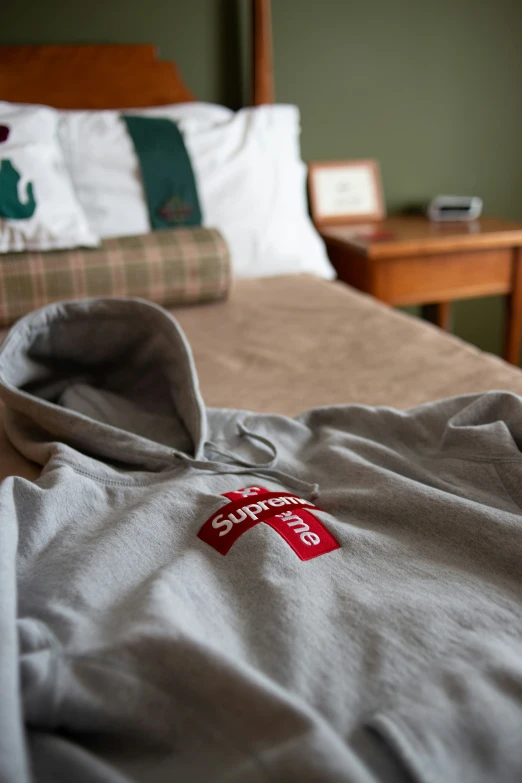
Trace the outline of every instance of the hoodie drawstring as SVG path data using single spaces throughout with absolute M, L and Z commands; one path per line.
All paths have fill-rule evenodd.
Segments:
M 211 441 L 206 441 L 204 445 L 214 452 L 234 462 L 236 465 L 228 465 L 224 463 L 207 460 L 198 460 L 178 451 L 173 452 L 176 457 L 188 463 L 193 469 L 218 473 L 244 474 L 248 473 L 261 477 L 268 477 L 293 488 L 313 499 L 318 495 L 319 485 L 302 480 L 278 470 L 273 467 L 278 459 L 278 453 L 276 445 L 267 438 L 249 430 L 239 421 L 237 425 L 240 435 L 260 443 L 272 452 L 272 458 L 266 462 L 260 463 L 251 462 L 240 457 L 232 451 L 222 448 Z
M 214 452 L 232 460 L 237 464 L 247 467 L 266 468 L 272 467 L 278 458 L 278 454 L 277 447 L 269 439 L 250 431 L 239 421 L 237 427 L 241 436 L 247 437 L 264 445 L 272 452 L 272 459 L 263 463 L 254 463 L 242 459 L 232 452 L 220 447 L 212 441 L 206 441 L 204 445 L 209 447 Z

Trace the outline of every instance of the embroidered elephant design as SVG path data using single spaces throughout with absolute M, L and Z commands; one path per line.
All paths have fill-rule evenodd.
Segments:
M 33 186 L 30 182 L 26 185 L 25 192 L 26 199 L 25 202 L 20 201 L 18 187 L 21 176 L 9 159 L 2 159 L 0 162 L 0 217 L 11 219 L 27 219 L 33 216 L 36 208 L 36 202 L 33 190 Z

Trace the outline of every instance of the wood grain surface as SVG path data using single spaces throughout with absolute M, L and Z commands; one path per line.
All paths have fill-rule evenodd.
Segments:
M 194 100 L 193 96 L 186 87 L 174 63 L 157 60 L 155 46 L 146 44 L 91 44 L 85 45 L 0 46 L 0 100 L 24 103 L 40 103 L 62 109 L 114 109 L 135 108 L 184 102 Z
M 436 223 L 422 217 L 402 216 L 392 216 L 382 221 L 370 224 L 337 226 L 321 229 L 321 233 L 327 241 L 336 242 L 356 248 L 368 258 L 385 258 L 435 254 L 442 252 L 457 252 L 469 249 L 481 249 L 507 247 L 522 245 L 522 224 L 486 217 L 476 221 L 466 222 Z

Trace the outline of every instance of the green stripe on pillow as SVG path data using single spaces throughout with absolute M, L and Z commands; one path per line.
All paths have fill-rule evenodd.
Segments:
M 153 229 L 164 229 L 183 226 L 199 226 L 202 222 L 202 218 L 195 179 L 190 159 L 182 135 L 174 121 L 162 118 L 154 118 L 122 115 L 134 145 L 139 160 L 145 191 L 151 225 Z

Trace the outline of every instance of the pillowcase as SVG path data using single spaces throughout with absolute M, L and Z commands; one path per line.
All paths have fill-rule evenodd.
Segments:
M 114 296 L 121 297 L 138 296 L 168 307 L 224 299 L 228 293 L 231 279 L 228 247 L 217 230 L 199 228 L 173 229 L 155 232 L 140 236 L 105 239 L 98 248 L 54 251 L 45 253 L 35 252 L 6 254 L 0 257 L 0 327 L 8 326 L 18 318 L 49 303 L 62 300 Z
M 72 247 L 80 245 L 91 246 L 97 244 L 97 238 L 90 229 L 85 215 L 75 195 L 57 139 L 57 128 L 58 116 L 55 110 L 45 107 L 15 105 L 0 101 L 0 252 Z
M 178 123 L 187 119 L 191 128 L 209 127 L 232 118 L 234 113 L 225 107 L 194 102 L 135 110 L 131 109 L 120 112 L 108 110 L 92 111 L 61 111 L 58 132 L 66 163 L 78 197 L 94 231 L 101 237 L 113 237 L 148 233 L 151 229 L 138 158 L 123 118 L 127 114 L 146 117 L 170 119 Z
M 236 113 L 220 107 L 203 104 L 182 104 L 175 106 L 136 111 L 128 110 L 123 114 L 168 118 L 176 122 L 182 134 L 194 171 L 205 226 L 214 226 L 222 232 L 230 247 L 233 271 L 237 277 L 252 277 L 309 272 L 329 279 L 335 274 L 328 260 L 325 248 L 308 215 L 306 199 L 306 165 L 301 161 L 299 145 L 300 122 L 298 109 L 293 106 L 279 105 L 243 109 Z M 120 112 L 62 112 L 61 134 L 72 179 L 81 202 L 91 223 L 101 236 L 123 235 L 151 230 L 137 156 Z

